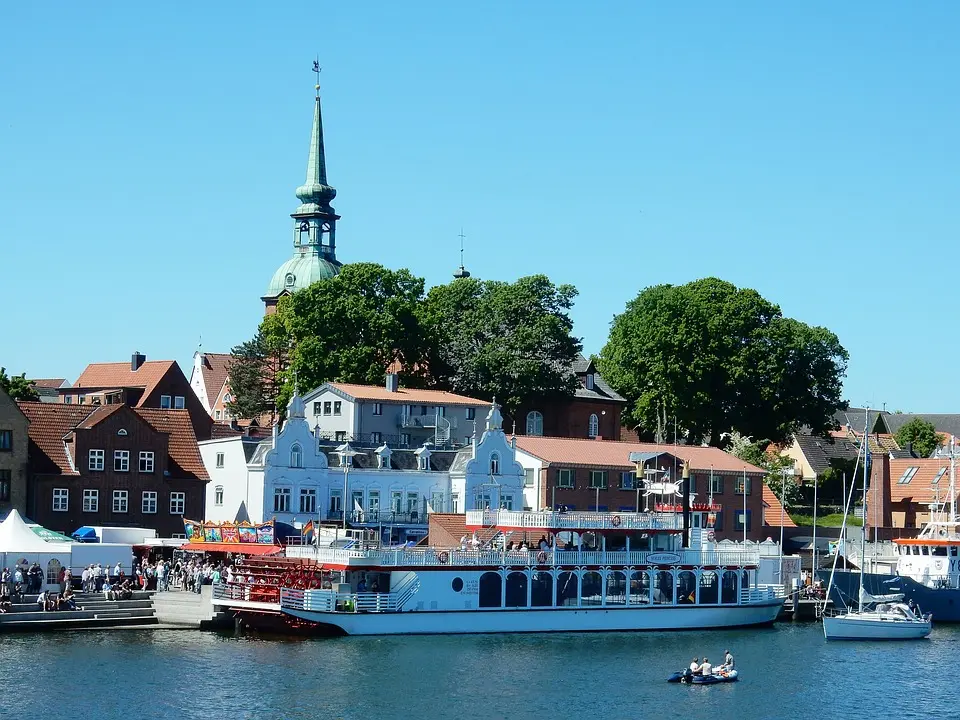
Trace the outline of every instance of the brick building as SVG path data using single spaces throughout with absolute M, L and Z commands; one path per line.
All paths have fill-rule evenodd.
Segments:
M 93 363 L 87 366 L 74 385 L 59 389 L 61 401 L 66 404 L 81 405 L 107 405 L 124 404 L 134 408 L 145 408 L 185 410 L 189 413 L 195 436 L 201 440 L 210 439 L 213 419 L 193 390 L 176 361 L 148 361 L 144 355 L 136 351 L 131 357 L 130 363 Z
M 916 535 L 931 518 L 931 506 L 948 506 L 950 498 L 950 457 L 918 458 L 892 458 L 883 452 L 871 455 L 870 480 L 867 494 L 864 524 L 871 532 L 877 528 L 879 538 Z M 857 478 L 858 487 L 863 478 Z
M 132 408 L 122 403 L 97 406 L 23 402 L 18 405 L 29 421 L 29 471 L 27 501 L 27 514 L 41 525 L 68 534 L 85 525 L 149 527 L 166 537 L 183 534 L 182 516 L 203 517 L 207 473 L 203 465 L 189 413 L 185 410 Z
M 0 389 L 0 517 L 5 517 L 9 510 L 16 509 L 23 515 L 26 511 L 28 440 L 28 421 L 15 402 Z
M 656 508 L 657 496 L 645 498 L 637 482 L 637 466 L 631 459 L 631 453 L 653 480 L 680 481 L 683 463 L 688 462 L 691 469 L 692 515 L 692 527 L 707 527 L 711 518 L 718 538 L 742 539 L 745 521 L 748 539 L 761 540 L 770 535 L 772 526 L 779 527 L 781 507 L 775 496 L 763 483 L 764 471 L 716 448 L 695 446 L 674 446 L 582 439 L 542 437 L 517 437 L 517 459 L 525 469 L 525 505 L 530 508 L 567 506 L 571 510 L 630 511 Z M 784 513 L 784 525 L 793 525 Z M 676 497 L 672 503 L 679 506 L 683 501 Z

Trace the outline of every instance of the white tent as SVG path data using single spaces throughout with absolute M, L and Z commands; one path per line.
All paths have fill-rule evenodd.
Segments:
M 2 558 L 2 567 L 12 569 L 16 566 L 30 565 L 36 561 L 45 570 L 45 586 L 56 585 L 56 578 L 62 566 L 69 567 L 72 553 L 72 543 L 62 542 L 47 542 L 35 534 L 25 523 L 17 511 L 13 509 L 0 526 L 0 558 Z

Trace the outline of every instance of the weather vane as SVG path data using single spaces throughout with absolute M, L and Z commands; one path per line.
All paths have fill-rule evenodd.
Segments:
M 313 61 L 313 71 L 316 76 L 316 80 L 315 89 L 318 97 L 320 88 L 319 79 L 321 69 L 319 65 L 319 57 Z

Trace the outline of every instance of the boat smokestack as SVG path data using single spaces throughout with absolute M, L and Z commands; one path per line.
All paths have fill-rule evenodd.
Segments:
M 690 548 L 690 534 L 689 530 L 690 526 L 690 479 L 689 464 L 685 460 L 682 470 L 682 496 L 683 526 L 683 548 Z

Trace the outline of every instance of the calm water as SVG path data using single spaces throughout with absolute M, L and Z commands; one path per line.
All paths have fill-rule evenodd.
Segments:
M 0 716 L 41 716 L 85 718 L 259 718 L 458 718 L 711 718 L 911 718 L 960 716 L 960 692 L 955 667 L 960 647 L 960 628 L 937 628 L 929 641 L 897 644 L 825 643 L 819 625 L 786 623 L 767 630 L 676 633 L 382 638 L 347 638 L 323 640 L 277 640 L 183 631 L 126 631 L 0 636 Z M 699 654 L 718 661 L 727 646 L 735 652 L 742 681 L 709 687 L 665 684 L 665 676 Z

